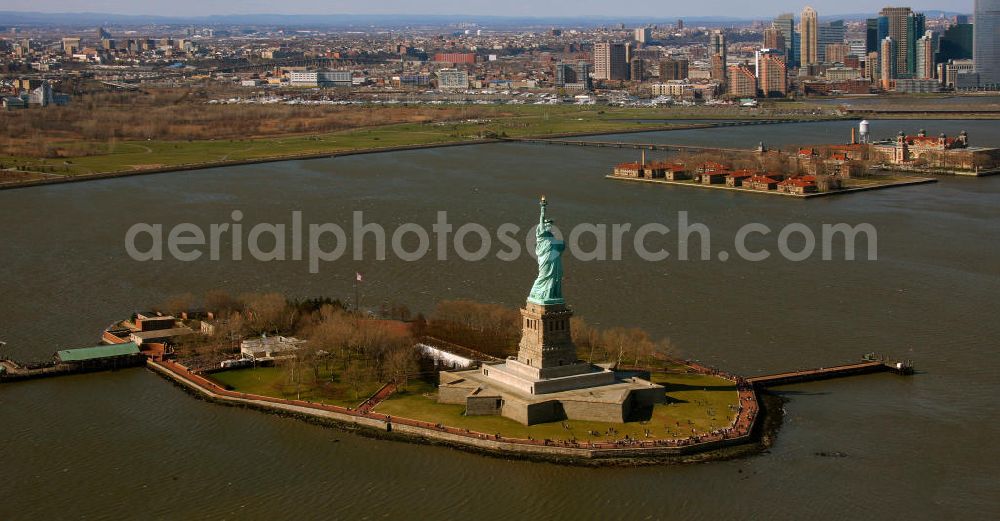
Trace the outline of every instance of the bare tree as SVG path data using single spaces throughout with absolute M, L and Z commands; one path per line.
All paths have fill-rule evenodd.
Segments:
M 386 358 L 386 365 L 390 380 L 394 382 L 401 388 L 405 389 L 408 383 L 410 374 L 415 373 L 419 368 L 417 360 L 418 358 L 418 352 L 410 345 L 397 346 L 388 352 Z
M 248 324 L 255 333 L 266 333 L 284 331 L 290 329 L 294 324 L 297 315 L 295 310 L 281 294 L 276 293 L 244 295 L 241 299 L 244 303 L 244 314 Z

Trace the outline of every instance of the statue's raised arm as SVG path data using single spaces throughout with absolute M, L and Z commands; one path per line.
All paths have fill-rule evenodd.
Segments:
M 540 215 L 538 227 L 536 231 L 536 236 L 540 236 L 548 227 L 546 225 L 546 210 L 547 202 L 543 194 L 540 201 Z

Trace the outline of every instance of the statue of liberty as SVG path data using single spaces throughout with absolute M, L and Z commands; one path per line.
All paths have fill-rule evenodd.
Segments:
M 564 304 L 561 285 L 563 272 L 561 260 L 561 255 L 565 248 L 564 243 L 556 239 L 551 231 L 553 221 L 546 218 L 546 211 L 547 201 L 543 195 L 540 202 L 540 218 L 536 233 L 536 253 L 538 265 L 538 274 L 528 297 L 528 301 L 541 305 L 556 304 Z

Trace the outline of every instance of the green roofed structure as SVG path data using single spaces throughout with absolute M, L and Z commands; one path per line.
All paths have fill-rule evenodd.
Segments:
M 117 367 L 121 366 L 138 365 L 143 361 L 143 357 L 136 342 L 126 342 L 121 344 L 101 345 L 85 348 L 62 350 L 55 352 L 56 361 L 60 363 L 77 365 L 82 367 L 91 368 Z

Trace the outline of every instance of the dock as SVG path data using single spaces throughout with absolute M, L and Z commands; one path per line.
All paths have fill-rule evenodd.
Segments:
M 903 375 L 911 375 L 914 371 L 912 366 L 909 362 L 895 361 L 880 359 L 868 354 L 861 362 L 856 363 L 765 375 L 747 378 L 747 382 L 756 387 L 770 387 L 858 375 L 885 372 L 890 372 Z
M 85 348 L 60 350 L 55 353 L 52 360 L 44 362 L 22 363 L 9 359 L 0 359 L 0 383 L 100 371 L 112 371 L 124 368 L 145 366 L 146 357 L 133 341 L 112 345 L 101 345 Z

